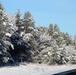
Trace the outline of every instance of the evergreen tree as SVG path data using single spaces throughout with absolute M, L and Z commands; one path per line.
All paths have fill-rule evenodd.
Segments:
M 50 36 L 54 35 L 53 34 L 53 24 L 50 24 L 49 27 L 48 31 Z
M 66 45 L 68 45 L 72 43 L 72 39 L 70 35 L 68 33 L 64 33 L 63 37 L 65 41 Z
M 55 31 L 60 32 L 60 30 L 57 24 L 55 24 L 54 27 L 54 33 Z
M 4 9 L 1 3 L 0 4 L 0 9 L 3 10 L 4 10 Z
M 54 25 L 53 37 L 55 39 L 57 39 L 58 38 L 60 34 L 60 30 L 57 24 Z
M 74 41 L 75 51 L 76 49 L 76 34 L 74 37 Z
M 7 27 L 3 25 L 3 21 L 4 23 L 6 19 L 5 20 L 4 12 L 5 12 L 3 7 L 1 3 L 0 4 L 0 38 L 2 38 L 5 33 L 6 28 Z
M 20 28 L 22 24 L 20 16 L 21 16 L 19 8 L 18 10 L 15 17 L 16 19 L 16 27 L 17 25 L 19 32 L 20 30 Z
M 28 28 L 29 26 L 34 28 L 35 27 L 34 24 L 35 23 L 33 18 L 31 14 L 29 13 L 31 12 L 25 12 L 23 20 L 23 24 L 25 28 L 26 32 L 28 32 Z
M 71 62 L 72 64 L 76 64 L 76 53 L 75 53 L 71 55 Z
M 3 14 L 4 10 L 2 4 L 0 4 L 0 24 L 4 23 L 3 22 Z

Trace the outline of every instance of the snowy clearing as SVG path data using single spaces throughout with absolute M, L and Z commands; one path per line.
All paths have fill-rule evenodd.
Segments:
M 42 65 L 36 64 L 29 64 L 25 65 L 21 65 L 17 67 L 6 67 L 0 68 L 0 75 L 50 75 L 61 72 L 70 70 L 75 69 L 76 69 L 76 65 L 69 65 L 55 66 Z

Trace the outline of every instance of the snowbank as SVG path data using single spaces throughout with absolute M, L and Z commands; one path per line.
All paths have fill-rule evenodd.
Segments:
M 3 75 L 50 75 L 61 72 L 74 69 L 76 68 L 76 65 L 69 65 L 55 66 L 42 65 L 36 64 L 29 64 L 25 65 L 21 65 L 18 67 L 8 67 L 0 68 L 0 74 Z

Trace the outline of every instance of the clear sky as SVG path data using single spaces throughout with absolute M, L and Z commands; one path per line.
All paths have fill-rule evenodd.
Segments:
M 16 13 L 17 9 L 20 9 L 22 15 L 23 14 L 25 13 L 23 12 L 29 11 L 30 11 L 30 12 L 33 16 L 36 22 L 36 26 L 37 26 L 39 25 L 48 27 L 50 23 L 56 24 L 55 23 L 59 26 L 61 31 L 66 32 L 67 32 L 72 35 L 76 34 L 76 0 L 0 0 L 0 1 L 3 5 L 6 10 L 6 12 L 14 14 Z

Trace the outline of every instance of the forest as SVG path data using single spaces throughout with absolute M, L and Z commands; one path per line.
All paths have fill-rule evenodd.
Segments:
M 26 62 L 42 64 L 54 65 L 69 64 L 76 64 L 76 36 L 75 34 L 74 38 L 66 32 L 61 32 L 57 24 L 49 24 L 49 27 L 38 26 L 37 28 L 35 25 L 35 21 L 33 17 L 29 11 L 25 12 L 23 17 L 21 17 L 21 15 L 20 10 L 17 11 L 14 17 L 13 15 L 7 13 L 1 3 L 0 4 L 0 66 L 12 65 L 16 63 Z

